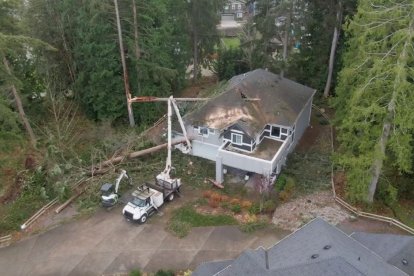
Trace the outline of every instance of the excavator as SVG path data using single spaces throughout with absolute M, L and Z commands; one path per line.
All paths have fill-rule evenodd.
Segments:
M 120 184 L 123 178 L 127 179 L 129 183 L 129 185 L 132 185 L 132 181 L 125 170 L 121 169 L 118 177 L 115 182 L 115 185 L 111 183 L 106 183 L 102 185 L 100 190 L 101 192 L 101 203 L 103 207 L 108 208 L 115 206 L 118 202 L 119 196 L 118 192 Z

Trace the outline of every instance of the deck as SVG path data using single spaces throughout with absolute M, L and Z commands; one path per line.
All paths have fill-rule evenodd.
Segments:
M 224 149 L 232 152 L 236 152 L 245 155 L 270 161 L 272 160 L 278 151 L 281 146 L 282 146 L 283 142 L 278 141 L 271 139 L 265 137 L 260 144 L 256 147 L 254 151 L 250 153 L 243 151 L 239 150 L 236 148 L 229 146 L 228 146 Z

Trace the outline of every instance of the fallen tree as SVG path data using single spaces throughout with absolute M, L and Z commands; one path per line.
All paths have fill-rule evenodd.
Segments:
M 134 152 L 128 154 L 115 157 L 112 158 L 102 162 L 95 166 L 92 166 L 89 174 L 92 176 L 103 174 L 107 172 L 108 172 L 108 167 L 121 163 L 122 161 L 131 159 L 143 156 L 152 153 L 156 152 L 160 150 L 168 147 L 168 143 L 164 143 L 164 144 L 159 145 L 146 149 Z M 171 145 L 173 146 L 182 143 L 186 142 L 185 138 L 183 138 L 173 141 L 172 141 Z

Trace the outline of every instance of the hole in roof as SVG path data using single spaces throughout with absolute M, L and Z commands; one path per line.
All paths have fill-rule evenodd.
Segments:
M 314 254 L 310 257 L 313 259 L 315 259 L 319 257 L 319 254 Z
M 325 250 L 329 250 L 331 247 L 331 245 L 326 245 L 322 248 Z
M 408 261 L 406 259 L 402 259 L 402 261 L 401 261 L 403 265 L 408 265 Z

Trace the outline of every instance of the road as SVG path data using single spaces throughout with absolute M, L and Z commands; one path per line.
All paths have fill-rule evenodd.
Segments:
M 194 228 L 188 236 L 182 239 L 177 238 L 165 230 L 165 224 L 156 222 L 164 219 L 156 218 L 145 225 L 132 224 L 124 220 L 119 209 L 115 209 L 110 212 L 100 211 L 88 218 L 84 218 L 61 225 L 44 233 L 36 235 L 5 248 L 0 249 L 0 267 L 1 275 L 98 275 L 125 272 L 138 268 L 144 271 L 153 272 L 159 269 L 180 269 L 193 268 L 204 261 L 234 258 L 247 248 L 255 249 L 259 246 L 270 247 L 288 233 L 269 229 L 252 234 L 241 233 L 236 226 L 227 226 Z

